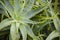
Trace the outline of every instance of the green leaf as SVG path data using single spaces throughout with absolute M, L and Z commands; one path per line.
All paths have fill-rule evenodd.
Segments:
M 50 34 L 49 35 L 46 40 L 51 40 L 55 38 L 60 36 L 60 33 L 56 31 L 54 31 Z
M 28 12 L 25 16 L 26 18 L 30 18 L 34 16 L 40 12 L 48 8 L 48 6 L 44 6 L 43 8 L 39 8 L 34 10 L 34 9 Z
M 27 19 L 22 20 L 24 21 L 24 23 L 34 24 L 38 24 L 40 22 L 37 22 Z
M 29 25 L 26 25 L 25 27 L 29 36 L 33 38 L 35 37 L 35 36 L 32 30 Z
M 13 12 L 13 8 L 9 1 L 10 0 L 2 0 L 5 2 L 3 2 L 0 0 L 0 2 L 5 8 L 9 13 L 11 17 L 12 15 L 12 18 L 14 18 L 13 15 L 14 17 Z
M 19 40 L 19 33 L 17 31 L 16 27 L 16 23 L 13 23 L 11 24 L 10 33 L 12 40 Z
M 13 12 L 13 8 L 9 1 L 8 0 L 4 0 L 5 6 L 3 7 L 7 7 L 6 8 L 11 15 Z
M 0 24 L 0 30 L 6 27 L 12 23 L 12 20 L 8 19 L 3 20 Z
M 19 0 L 14 0 L 14 12 L 18 13 L 20 11 Z
M 26 29 L 24 25 L 20 24 L 20 29 L 23 39 L 23 40 L 27 40 L 27 34 Z
M 56 30 L 60 32 L 60 28 L 59 30 L 60 26 L 60 21 L 57 17 L 56 19 L 53 19 L 53 20 Z
M 30 11 L 34 4 L 34 0 L 31 0 L 27 1 L 25 5 L 26 7 L 24 9 L 24 13 L 26 13 Z M 25 1 L 26 1 L 27 0 L 25 0 Z
M 0 12 L 1 13 L 6 16 L 8 16 L 8 14 L 5 8 L 4 8 L 2 4 L 0 4 L 0 9 L 1 7 Z

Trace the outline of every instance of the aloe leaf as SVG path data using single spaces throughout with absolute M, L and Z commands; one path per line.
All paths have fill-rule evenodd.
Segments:
M 17 13 L 20 9 L 19 2 L 19 1 L 20 0 L 14 0 L 14 10 L 16 11 L 13 11 Z
M 29 25 L 25 25 L 27 26 L 25 27 L 29 36 L 33 38 L 35 37 L 35 36 L 32 30 Z
M 8 19 L 3 20 L 0 24 L 0 30 L 6 27 L 12 23 L 12 20 Z
M 53 20 L 56 30 L 60 32 L 60 28 L 59 30 L 60 26 L 60 21 L 57 17 L 56 19 L 53 19 Z
M 28 3 L 24 5 L 26 6 L 24 9 L 24 13 L 25 13 L 29 12 L 34 4 L 34 0 L 30 0 L 26 2 Z M 25 1 L 26 1 L 27 0 L 25 0 Z
M 13 18 L 14 18 L 13 15 L 14 17 L 13 12 L 13 8 L 9 1 L 10 0 L 4 0 L 4 4 L 1 0 L 0 3 L 2 4 L 12 17 Z
M 27 34 L 25 26 L 20 24 L 20 29 L 23 39 L 23 40 L 27 40 Z
M 17 31 L 16 27 L 16 23 L 13 23 L 11 24 L 10 33 L 12 40 L 19 40 L 19 33 Z
M 34 21 L 27 19 L 23 20 L 25 23 L 34 24 L 38 24 L 39 22 Z
M 40 12 L 48 8 L 48 6 L 44 6 L 46 7 L 36 9 L 34 10 L 29 11 L 25 16 L 26 18 L 30 18 L 34 16 Z
M 46 39 L 47 40 L 51 40 L 55 38 L 60 36 L 60 33 L 55 30 L 50 34 L 49 35 Z
M 8 14 L 5 8 L 4 8 L 2 4 L 0 4 L 0 9 L 1 7 L 0 12 L 1 13 L 6 16 L 8 16 Z
M 5 5 L 7 9 L 10 14 L 13 13 L 13 8 L 9 1 L 8 0 L 4 0 Z

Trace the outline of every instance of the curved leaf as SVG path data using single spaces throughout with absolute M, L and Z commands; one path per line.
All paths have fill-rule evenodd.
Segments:
M 25 26 L 20 24 L 20 30 L 22 34 L 23 40 L 26 40 L 27 38 L 27 34 Z
M 24 9 L 24 13 L 26 13 L 30 11 L 34 3 L 34 0 L 31 0 L 27 1 L 25 5 L 26 7 Z M 26 1 L 27 0 L 25 0 L 25 1 Z
M 17 31 L 16 27 L 16 23 L 13 23 L 11 24 L 10 33 L 12 40 L 19 40 L 19 33 Z
M 9 1 L 10 0 L 2 0 L 5 2 L 3 2 L 0 0 L 0 3 L 4 6 L 6 10 L 5 11 L 7 10 L 9 13 L 11 17 L 12 15 L 12 18 L 14 18 L 13 15 L 14 17 L 13 12 L 13 8 Z
M 33 38 L 35 37 L 35 36 L 32 30 L 29 25 L 26 25 L 25 27 L 29 36 Z
M 19 13 L 20 9 L 19 2 L 19 0 L 14 0 L 14 7 L 13 5 L 14 9 L 14 12 L 17 13 Z M 18 14 L 16 14 L 16 15 L 17 15 Z
M 60 33 L 56 31 L 53 31 L 47 38 L 46 40 L 52 40 L 52 39 L 60 36 Z
M 44 6 L 43 8 L 39 8 L 34 10 L 29 11 L 25 16 L 26 18 L 30 18 L 34 16 L 40 12 L 48 8 L 48 6 Z
M 27 19 L 23 20 L 24 23 L 35 24 L 39 24 L 39 22 L 34 21 Z
M 6 27 L 12 23 L 12 20 L 8 19 L 3 20 L 0 24 L 0 30 Z

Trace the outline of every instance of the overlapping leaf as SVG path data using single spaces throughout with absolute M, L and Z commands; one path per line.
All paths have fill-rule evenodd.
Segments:
M 60 33 L 55 30 L 56 31 L 54 31 L 48 36 L 46 40 L 51 40 L 55 38 L 60 36 Z
M 0 24 L 0 30 L 8 26 L 12 23 L 12 20 L 8 19 L 3 20 Z

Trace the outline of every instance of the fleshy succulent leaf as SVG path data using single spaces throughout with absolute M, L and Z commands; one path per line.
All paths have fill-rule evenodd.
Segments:
M 17 31 L 16 27 L 16 23 L 13 23 L 11 24 L 10 33 L 12 40 L 19 40 L 19 33 Z M 14 29 L 14 30 L 13 31 L 13 29 Z
M 51 40 L 55 38 L 55 37 L 59 37 L 60 35 L 60 33 L 55 30 L 56 31 L 54 31 L 48 36 L 46 40 Z
M 35 36 L 32 30 L 29 25 L 25 25 L 27 26 L 25 27 L 29 36 L 33 38 L 35 37 Z
M 26 13 L 30 11 L 34 4 L 34 0 L 30 0 L 26 2 L 24 3 L 26 3 L 25 6 L 26 6 L 23 11 L 25 12 L 23 13 Z M 26 1 L 27 0 L 25 0 L 25 1 Z
M 3 20 L 0 24 L 0 30 L 8 26 L 12 23 L 12 20 L 8 19 Z
M 49 8 L 47 7 L 49 6 L 45 6 L 42 8 L 40 8 L 29 11 L 25 16 L 27 18 L 31 18 L 37 14 L 45 9 Z
M 27 34 L 25 26 L 20 24 L 20 29 L 23 39 L 23 40 L 27 40 Z

